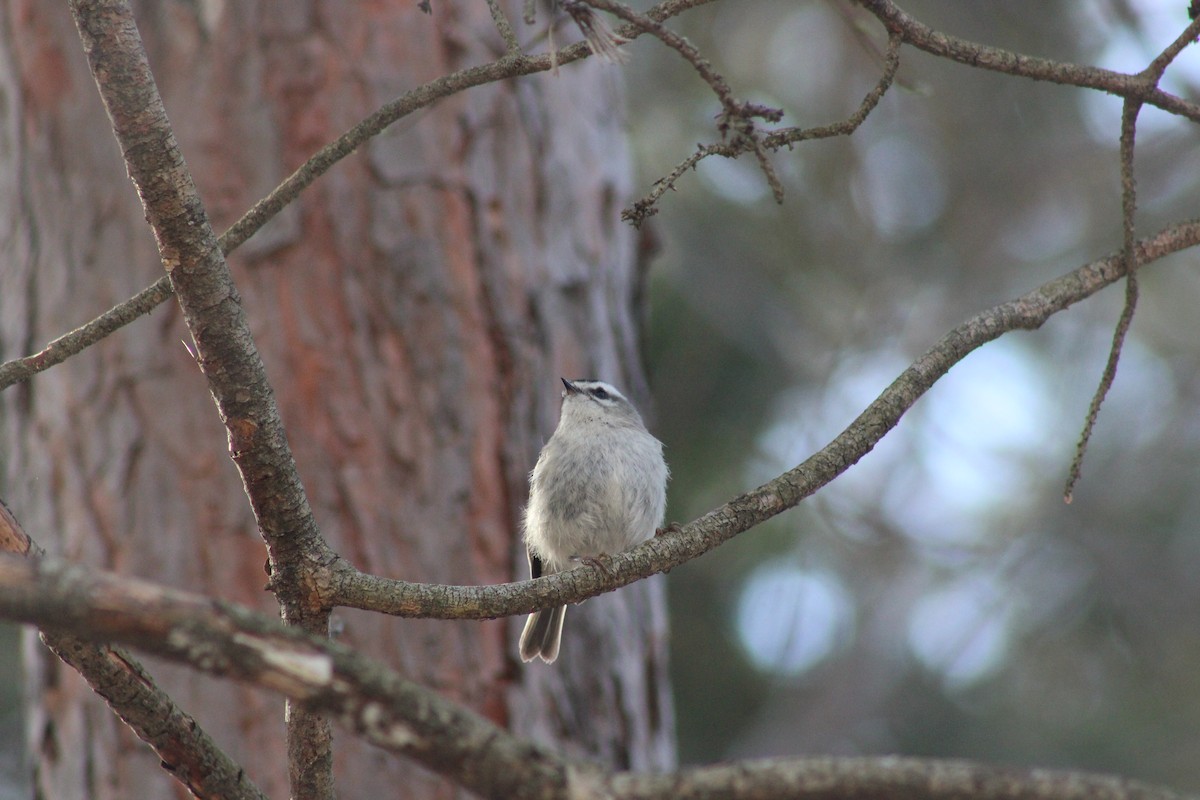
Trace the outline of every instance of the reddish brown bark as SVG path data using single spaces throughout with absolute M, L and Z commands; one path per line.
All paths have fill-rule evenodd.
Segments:
M 516 533 L 527 471 L 556 417 L 558 374 L 603 376 L 645 397 L 635 346 L 633 242 L 616 217 L 628 189 L 618 70 L 590 64 L 474 90 L 403 121 L 335 168 L 230 259 L 318 521 L 333 547 L 366 571 L 415 580 L 478 585 L 524 576 Z M 179 340 L 186 338 L 177 307 L 170 304 L 87 352 L 0 396 L 5 427 L 5 495 L 24 523 L 53 553 L 270 610 L 262 547 L 201 374 Z M 431 18 L 409 4 L 333 4 L 280 8 L 260 3 L 201 5 L 139 5 L 139 26 L 185 157 L 216 227 L 221 230 L 319 147 L 383 102 L 423 81 L 503 52 L 482 3 L 438 3 Z M 10 7 L 1 45 L 12 98 L 3 124 L 9 225 L 0 295 L 0 355 L 10 359 L 84 321 L 158 277 L 155 249 L 66 14 L 40 3 Z M 465 702 L 500 723 L 620 765 L 656 766 L 671 761 L 670 707 L 662 690 L 665 624 L 658 587 L 642 584 L 575 609 L 562 661 L 552 669 L 523 668 L 513 660 L 513 624 L 399 620 L 340 610 L 341 640 L 381 657 L 412 679 Z M 38 708 L 29 721 L 39 781 L 49 797 L 165 796 L 178 786 L 74 675 L 41 649 L 28 657 Z M 286 794 L 281 702 L 265 695 L 151 663 L 157 677 L 272 797 Z M 349 797 L 406 784 L 415 797 L 445 784 L 391 757 L 339 736 L 335 748 L 339 789 Z

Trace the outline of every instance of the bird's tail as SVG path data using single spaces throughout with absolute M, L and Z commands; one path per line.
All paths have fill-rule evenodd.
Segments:
M 529 616 L 520 638 L 519 653 L 523 661 L 528 662 L 539 656 L 546 663 L 553 663 L 559 654 L 566 607 L 560 606 L 556 608 L 536 611 Z

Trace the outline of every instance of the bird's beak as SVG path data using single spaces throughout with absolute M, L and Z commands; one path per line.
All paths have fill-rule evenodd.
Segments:
M 581 391 L 571 382 L 564 378 L 560 378 L 566 390 L 566 393 L 576 394 Z

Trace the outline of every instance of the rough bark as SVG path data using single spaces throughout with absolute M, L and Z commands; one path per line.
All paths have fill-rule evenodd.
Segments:
M 636 346 L 634 243 L 616 219 L 628 192 L 619 70 L 587 64 L 502 85 L 479 87 L 398 124 L 317 182 L 300 200 L 230 257 L 259 349 L 263 353 L 317 520 L 335 548 L 362 569 L 394 577 L 459 584 L 494 583 L 525 575 L 515 536 L 527 471 L 557 416 L 557 375 L 605 377 L 647 398 Z M 177 307 L 170 304 L 99 346 L 2 394 L 4 494 L 31 532 L 62 533 L 47 549 L 71 558 L 270 610 L 262 547 L 202 376 L 180 340 L 186 338 Z M 438 3 L 431 18 L 411 4 L 277 6 L 254 2 L 222 5 L 140 4 L 139 26 L 178 138 L 211 218 L 219 231 L 321 145 L 400 91 L 459 67 L 492 58 L 503 50 L 482 3 Z M 64 7 L 15 4 L 3 18 L 0 79 L 10 100 L 0 112 L 4 269 L 0 273 L 0 358 L 22 354 L 135 292 L 159 275 L 154 247 Z M 466 702 L 495 722 L 621 766 L 662 766 L 672 759 L 661 588 L 650 581 L 573 609 L 562 660 L 552 668 L 524 667 L 514 661 L 515 622 L 448 622 L 386 619 L 347 610 L 335 613 L 341 641 L 381 656 L 407 677 Z M 39 788 L 53 798 L 165 796 L 175 789 L 155 760 L 68 669 L 35 644 L 26 653 L 34 710 L 28 724 Z M 155 675 L 272 797 L 287 792 L 279 700 L 151 662 Z M 340 738 L 335 745 L 339 789 L 349 797 L 406 784 L 415 796 L 449 792 L 440 781 L 380 752 Z

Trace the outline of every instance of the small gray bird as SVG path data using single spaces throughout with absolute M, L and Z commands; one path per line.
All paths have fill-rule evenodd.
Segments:
M 558 427 L 543 448 L 530 477 L 530 494 L 525 516 L 524 535 L 532 578 L 572 568 L 577 561 L 618 553 L 652 537 L 664 518 L 668 469 L 664 461 L 662 444 L 647 431 L 638 412 L 616 388 L 599 380 L 561 380 L 565 388 Z M 539 657 L 548 664 L 558 657 L 566 606 L 531 613 L 520 638 L 519 652 L 523 662 Z

